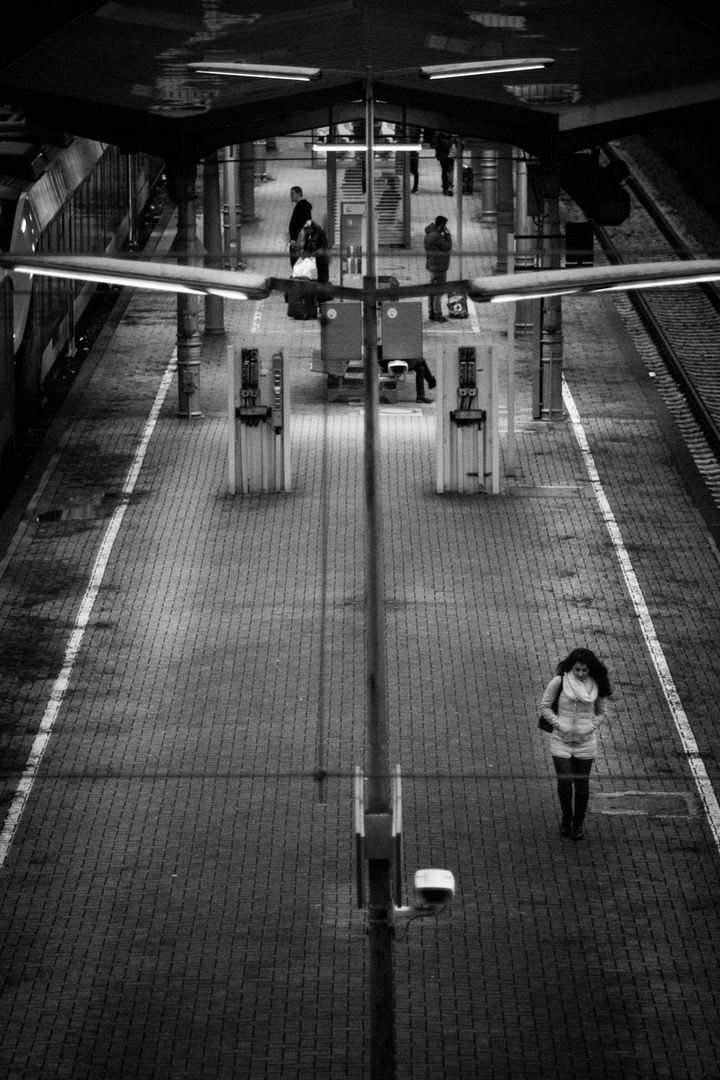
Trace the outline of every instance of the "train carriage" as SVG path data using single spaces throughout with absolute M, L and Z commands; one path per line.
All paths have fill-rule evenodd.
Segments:
M 19 122 L 0 123 L 0 250 L 111 254 L 134 242 L 152 191 L 161 174 L 163 161 L 144 154 L 128 155 L 116 147 L 92 140 L 45 133 L 38 139 Z M 3 326 L 0 330 L 0 467 L 4 475 L 12 456 L 16 425 L 30 421 L 36 413 L 44 391 L 52 381 L 62 358 L 75 352 L 75 343 L 84 314 L 97 287 L 93 284 L 14 273 L 2 281 Z M 11 292 L 10 315 L 6 310 Z

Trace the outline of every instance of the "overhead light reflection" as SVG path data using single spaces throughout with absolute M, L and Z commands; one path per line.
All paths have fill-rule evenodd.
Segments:
M 489 303 L 502 303 L 517 302 L 529 299 L 540 299 L 555 296 L 567 296 L 576 294 L 584 290 L 581 289 L 560 289 L 552 290 L 548 289 L 547 291 L 538 292 L 534 291 L 518 294 L 498 294 L 489 298 Z
M 720 273 L 712 273 L 714 274 L 700 275 L 689 279 L 685 277 L 659 279 L 637 282 L 629 282 L 601 287 L 596 291 L 623 291 L 635 289 L 644 289 L 656 287 L 666 287 L 690 285 L 720 281 Z
M 612 291 L 628 291 L 708 283 L 720 281 L 720 260 L 696 260 L 683 263 L 672 261 L 652 263 L 593 267 L 586 270 L 564 268 L 553 271 L 546 270 L 525 272 L 519 275 L 508 275 L 501 279 L 479 278 L 469 282 L 469 295 L 480 302 L 507 303 L 557 296 L 569 296 Z
M 0 252 L 0 266 L 14 273 L 21 274 L 90 282 L 201 296 L 216 295 L 238 300 L 263 299 L 269 295 L 270 289 L 268 279 L 260 275 L 173 264 L 156 264 L 146 261 L 73 254 L 59 255 L 46 254 L 42 255 L 4 253 Z
M 24 273 L 32 277 L 34 275 L 55 277 L 63 279 L 77 280 L 118 285 L 131 285 L 159 291 L 179 292 L 192 294 L 203 295 L 204 291 L 192 288 L 179 283 L 173 283 L 133 276 L 114 276 L 109 274 L 75 270 L 64 270 L 56 267 L 48 268 L 41 268 L 21 264 L 17 264 L 12 267 L 13 272 Z

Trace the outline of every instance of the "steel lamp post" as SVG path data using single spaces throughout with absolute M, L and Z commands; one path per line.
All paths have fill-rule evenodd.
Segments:
M 362 293 L 363 332 L 365 588 L 366 765 L 367 791 L 365 814 L 366 857 L 368 864 L 368 908 L 370 1040 L 370 1080 L 395 1080 L 395 1065 L 392 942 L 393 938 L 392 855 L 392 805 L 386 675 L 385 603 L 380 456 L 377 310 L 378 294 L 377 265 L 377 238 L 374 191 L 374 106 L 373 71 L 364 70 L 366 213 L 366 259 Z M 417 72 L 421 77 L 433 80 L 543 68 L 554 62 L 548 58 L 524 58 L 501 61 L 484 61 L 385 71 L 376 74 L 393 75 Z M 196 72 L 232 76 L 309 81 L 321 78 L 321 69 L 210 61 L 187 65 Z M 332 74 L 357 74 L 345 71 Z

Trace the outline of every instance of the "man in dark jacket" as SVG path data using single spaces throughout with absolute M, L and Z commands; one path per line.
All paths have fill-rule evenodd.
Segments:
M 441 132 L 436 135 L 435 146 L 435 155 L 440 165 L 442 190 L 444 194 L 452 196 L 454 192 L 454 180 L 456 145 L 452 134 Z
M 424 243 L 426 254 L 426 267 L 430 275 L 430 282 L 434 284 L 446 283 L 450 260 L 450 255 L 452 248 L 452 238 L 450 233 L 447 229 L 447 218 L 441 215 L 436 218 L 434 223 L 428 225 L 425 230 Z M 447 321 L 442 312 L 442 304 L 441 295 L 430 296 L 429 311 L 429 320 L 443 322 Z
M 293 186 L 290 191 L 290 197 L 294 205 L 288 228 L 289 238 L 290 262 L 292 268 L 302 252 L 296 250 L 299 234 L 303 227 L 312 217 L 312 206 L 303 196 L 302 188 L 298 186 Z

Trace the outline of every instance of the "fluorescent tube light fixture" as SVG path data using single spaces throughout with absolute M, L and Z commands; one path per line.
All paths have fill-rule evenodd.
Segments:
M 317 151 L 345 153 L 368 151 L 367 143 L 325 143 L 319 142 L 312 144 L 312 150 Z M 420 143 L 407 144 L 403 143 L 389 143 L 381 142 L 373 144 L 373 151 L 378 152 L 419 152 L 423 149 Z
M 420 67 L 419 72 L 422 77 L 432 80 L 467 77 L 472 76 L 542 69 L 555 63 L 553 59 L 544 57 L 536 58 L 509 58 L 505 60 L 479 61 Z
M 321 75 L 321 69 L 316 68 L 293 66 L 256 64 L 239 62 L 209 61 L 188 63 L 187 67 L 201 74 L 211 74 L 252 78 L 308 82 L 319 79 Z
M 237 300 L 262 299 L 270 294 L 268 279 L 260 275 L 182 265 L 155 263 L 147 261 L 73 254 L 58 255 L 18 253 L 0 253 L 0 266 L 16 273 L 104 283 L 154 290 L 197 295 L 217 295 Z

